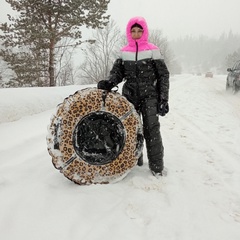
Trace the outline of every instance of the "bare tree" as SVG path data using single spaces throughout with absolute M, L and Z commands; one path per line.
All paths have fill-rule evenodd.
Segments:
M 58 44 L 55 49 L 55 53 L 56 57 L 57 60 L 55 64 L 56 74 L 55 79 L 56 77 L 56 85 L 59 86 L 74 84 L 73 74 L 74 76 L 74 68 L 72 62 L 72 58 L 77 46 L 74 41 L 73 39 L 67 38 L 63 38 Z
M 85 59 L 83 63 L 80 67 L 80 72 L 79 76 L 81 84 L 88 84 L 97 83 L 98 81 L 107 77 L 115 59 L 120 48 L 120 42 L 122 37 L 120 31 L 115 22 L 112 19 L 107 26 L 103 29 L 99 29 L 94 32 L 92 37 L 95 41 L 95 43 L 88 45 L 83 52 Z
M 174 55 L 172 50 L 170 49 L 167 38 L 163 36 L 162 31 L 158 29 L 155 29 L 150 31 L 149 41 L 158 46 L 159 47 L 161 52 L 164 57 L 164 59 L 169 70 L 171 74 L 180 73 L 181 73 L 181 68 L 176 59 Z

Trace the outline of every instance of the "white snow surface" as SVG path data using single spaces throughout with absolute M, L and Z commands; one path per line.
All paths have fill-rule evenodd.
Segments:
M 78 90 L 89 86 L 77 86 L 44 88 L 0 89 L 0 239 L 5 240 L 103 240 L 155 240 L 159 239 L 170 240 L 240 240 L 240 94 L 234 94 L 225 91 L 225 75 L 216 75 L 213 79 L 202 76 L 184 75 L 179 75 L 170 78 L 170 111 L 168 115 L 160 118 L 162 136 L 165 149 L 165 165 L 168 170 L 168 175 L 157 179 L 149 172 L 145 147 L 144 151 L 144 165 L 134 167 L 126 177 L 117 183 L 82 186 L 75 184 L 69 180 L 53 166 L 51 157 L 48 153 L 46 140 L 47 130 L 51 117 L 55 112 L 57 104 L 62 102 L 64 98 Z

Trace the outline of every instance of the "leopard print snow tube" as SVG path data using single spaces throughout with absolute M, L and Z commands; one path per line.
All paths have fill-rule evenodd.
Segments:
M 117 182 L 127 175 L 136 164 L 142 150 L 143 142 L 142 127 L 140 119 L 133 105 L 127 101 L 127 99 L 118 93 L 114 92 L 106 92 L 102 90 L 94 88 L 86 88 L 75 93 L 64 99 L 63 103 L 58 105 L 56 113 L 52 118 L 48 130 L 47 142 L 48 146 L 48 151 L 52 158 L 53 165 L 66 177 L 76 183 L 82 185 L 109 183 Z

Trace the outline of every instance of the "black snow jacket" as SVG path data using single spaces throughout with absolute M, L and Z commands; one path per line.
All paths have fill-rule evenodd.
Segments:
M 162 56 L 158 47 L 148 42 L 148 29 L 147 24 L 144 18 L 139 17 L 131 19 L 126 28 L 127 34 L 128 45 L 122 48 L 120 52 L 120 56 L 115 62 L 110 72 L 109 81 L 115 86 L 120 83 L 124 78 L 125 81 L 122 94 L 131 102 L 136 106 L 143 100 L 145 100 L 153 98 L 157 98 L 158 102 L 163 100 L 167 102 L 169 97 L 169 72 Z M 143 34 L 141 38 L 136 40 L 132 39 L 131 34 L 131 26 L 135 23 L 140 24 L 143 28 Z

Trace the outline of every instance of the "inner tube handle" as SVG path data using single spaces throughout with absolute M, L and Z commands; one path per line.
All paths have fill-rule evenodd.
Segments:
M 103 106 L 104 107 L 105 107 L 105 103 L 108 92 L 107 90 L 104 90 L 102 94 Z

